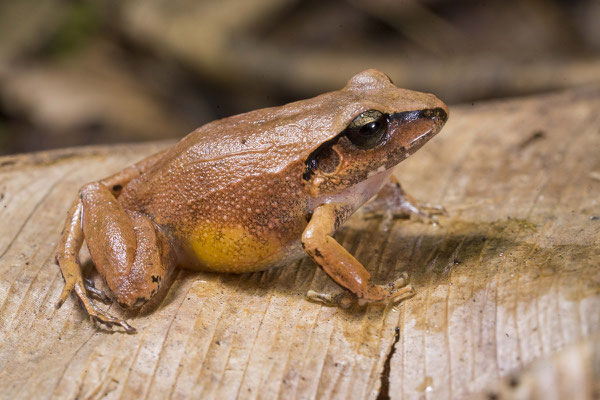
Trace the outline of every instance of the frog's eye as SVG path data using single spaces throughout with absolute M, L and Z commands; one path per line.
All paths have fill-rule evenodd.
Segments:
M 375 110 L 370 110 L 362 113 L 353 120 L 348 126 L 345 131 L 345 136 L 357 147 L 364 150 L 373 148 L 384 140 L 387 129 L 387 115 Z

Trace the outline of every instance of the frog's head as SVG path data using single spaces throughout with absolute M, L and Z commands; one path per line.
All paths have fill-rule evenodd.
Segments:
M 443 102 L 433 95 L 397 88 L 385 74 L 375 70 L 367 70 L 351 78 L 346 87 L 336 93 L 339 111 L 332 126 L 332 137 L 313 150 L 306 160 L 306 168 L 303 178 L 305 186 L 313 196 L 337 193 L 369 178 L 393 167 L 416 151 L 440 131 L 448 117 L 448 108 Z

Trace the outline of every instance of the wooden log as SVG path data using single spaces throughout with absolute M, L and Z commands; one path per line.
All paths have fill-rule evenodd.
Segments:
M 377 398 L 458 398 L 487 389 L 488 385 L 539 358 L 597 334 L 600 328 L 600 87 L 538 97 L 452 107 L 450 121 L 439 136 L 396 169 L 405 189 L 421 200 L 444 205 L 449 213 L 437 227 L 411 220 L 396 220 L 389 231 L 383 231 L 381 221 L 354 216 L 335 237 L 372 271 L 376 281 L 386 282 L 408 270 L 417 295 L 397 306 L 342 310 L 306 301 L 306 290 L 335 291 L 337 287 L 309 260 L 260 273 L 232 275 L 178 271 L 173 277 L 171 287 L 138 312 L 125 313 L 115 304 L 107 306 L 113 314 L 126 316 L 139 332 L 134 335 L 107 332 L 93 325 L 73 296 L 61 309 L 54 309 L 63 281 L 52 255 L 69 204 L 82 184 L 108 175 L 169 144 L 163 143 L 70 149 L 0 158 L 0 394 L 2 398 Z M 84 250 L 81 257 L 86 271 L 103 287 Z

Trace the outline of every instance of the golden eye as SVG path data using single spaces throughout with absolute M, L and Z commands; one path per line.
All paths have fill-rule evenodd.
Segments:
M 364 150 L 372 148 L 381 143 L 385 137 L 387 130 L 387 115 L 375 110 L 370 110 L 362 113 L 353 120 L 348 126 L 345 131 L 345 136 L 357 147 Z

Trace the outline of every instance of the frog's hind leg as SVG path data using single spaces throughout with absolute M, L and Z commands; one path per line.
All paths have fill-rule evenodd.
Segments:
M 167 239 L 144 214 L 125 210 L 110 191 L 104 184 L 98 182 L 83 186 L 80 197 L 73 205 L 69 213 L 69 217 L 58 248 L 56 258 L 65 279 L 65 287 L 58 304 L 62 304 L 72 290 L 76 292 L 90 316 L 96 321 L 109 325 L 120 325 L 129 332 L 135 331 L 126 322 L 116 319 L 97 309 L 88 296 L 78 259 L 78 252 L 85 237 L 92 260 L 120 305 L 126 308 L 141 306 L 155 294 L 164 278 L 175 263 L 174 251 Z
M 81 224 L 81 220 L 83 208 L 82 202 L 79 197 L 71 207 L 68 213 L 66 224 L 56 250 L 55 260 L 59 266 L 65 282 L 62 292 L 56 304 L 56 308 L 60 308 L 74 290 L 87 312 L 93 320 L 108 325 L 121 325 L 127 332 L 134 333 L 135 329 L 125 322 L 109 315 L 96 308 L 88 296 L 87 290 L 87 286 L 84 282 L 79 261 L 79 252 L 84 240 L 84 236 Z
M 84 208 L 86 215 L 92 214 L 103 215 L 118 226 L 121 220 L 123 229 L 130 233 L 129 248 L 123 252 L 116 250 L 121 254 L 125 254 L 127 260 L 133 259 L 130 254 L 137 248 L 137 233 L 134 237 L 131 233 L 135 231 L 128 216 L 116 201 L 124 186 L 137 177 L 143 172 L 154 165 L 164 156 L 166 150 L 155 154 L 99 182 L 90 184 L 83 187 L 68 212 L 64 228 L 56 250 L 55 259 L 60 268 L 66 284 L 55 307 L 59 308 L 74 290 L 90 316 L 96 321 L 109 325 L 121 325 L 127 332 L 136 332 L 126 322 L 113 317 L 97 309 L 88 297 L 88 293 L 104 301 L 108 300 L 107 296 L 92 285 L 83 278 L 79 261 L 79 252 L 85 237 L 91 250 L 97 248 L 98 239 L 93 239 L 84 235 L 83 222 Z M 141 226 L 139 231 L 147 232 L 150 221 L 143 221 L 143 217 L 135 217 Z M 101 212 L 105 204 L 110 204 L 112 209 L 117 211 L 117 215 L 110 215 L 111 211 Z M 105 231 L 104 240 L 110 238 L 114 232 Z M 151 251 L 145 259 L 151 260 L 157 256 Z M 94 198 L 98 203 L 83 200 L 84 196 Z M 166 240 L 161 236 L 162 249 Z M 105 278 L 108 276 L 101 273 Z M 132 237 L 134 241 L 131 246 Z M 93 236 L 92 232 L 87 233 Z

